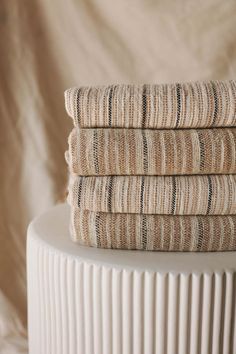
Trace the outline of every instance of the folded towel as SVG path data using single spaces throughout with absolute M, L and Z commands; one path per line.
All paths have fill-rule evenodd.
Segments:
M 127 176 L 91 177 L 71 177 L 68 190 L 68 202 L 75 207 L 96 212 L 129 213 L 152 214 L 193 215 L 223 215 L 236 214 L 236 175 L 216 175 L 198 176 Z
M 183 83 L 154 85 L 117 85 L 97 87 L 91 87 L 71 88 L 65 92 L 65 99 L 66 109 L 68 113 L 73 119 L 75 125 L 84 128 L 105 127 L 128 128 L 153 128 L 157 129 L 166 128 L 192 128 L 215 127 L 236 126 L 236 81 L 230 81 L 220 82 L 218 81 L 212 81 L 208 82 Z
M 72 239 L 84 245 L 89 246 L 105 248 L 124 249 L 158 250 L 165 251 L 217 251 L 236 250 L 236 215 L 232 216 L 171 216 L 136 214 L 95 213 L 97 212 L 84 211 L 78 208 L 72 208 L 71 219 L 71 231 Z
M 69 137 L 69 161 L 70 171 L 78 175 L 179 175 L 202 174 L 236 174 L 236 128 L 195 129 L 171 130 L 111 129 L 78 129 L 74 128 Z

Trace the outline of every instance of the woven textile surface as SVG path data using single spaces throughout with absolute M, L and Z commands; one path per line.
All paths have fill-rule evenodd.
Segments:
M 119 85 L 73 88 L 65 91 L 65 100 L 67 112 L 73 119 L 75 126 L 69 137 L 69 147 L 66 158 L 71 176 L 68 191 L 68 201 L 72 208 L 71 215 L 71 226 L 72 238 L 82 244 L 95 247 L 110 248 L 173 251 L 209 251 L 232 250 L 236 248 L 236 96 L 236 83 L 232 81 L 210 81 L 180 84 L 150 85 Z
M 72 239 L 84 245 L 104 248 L 127 249 L 155 250 L 168 251 L 224 251 L 236 249 L 236 215 L 232 216 L 182 216 L 133 214 L 117 213 L 99 213 L 87 211 L 73 207 L 71 215 L 71 227 Z
M 111 129 L 78 129 L 74 128 L 69 137 L 69 159 L 70 171 L 75 174 L 88 176 L 91 175 L 180 175 L 203 174 L 231 174 L 236 173 L 236 128 L 194 129 L 171 130 Z
M 96 212 L 129 213 L 153 214 L 192 215 L 205 215 L 236 214 L 236 175 L 210 175 L 204 176 L 199 175 L 195 176 L 136 176 L 74 177 L 70 178 L 68 201 L 72 206 L 81 208 L 83 210 L 88 210 Z
M 236 85 L 235 81 L 211 81 L 209 82 L 201 82 L 154 85 L 116 85 L 106 86 L 73 88 L 66 91 L 65 96 L 66 108 L 68 113 L 73 119 L 75 125 L 84 128 L 102 127 L 131 128 L 192 128 L 236 126 Z
M 66 149 L 66 140 L 72 125 L 72 119 L 66 116 L 63 103 L 63 91 L 67 88 L 76 86 L 107 85 L 114 83 L 161 83 L 216 79 L 228 80 L 236 77 L 236 52 L 235 48 L 236 28 L 236 1 L 211 0 L 207 1 L 147 1 L 73 0 L 63 1 L 30 0 L 20 1 L 9 0 L 0 2 L 1 35 L 0 42 L 2 55 L 0 60 L 1 74 L 1 116 L 0 120 L 1 142 L 1 185 L 0 258 L 0 317 L 1 329 L 0 352 L 7 354 L 28 354 L 26 335 L 27 308 L 26 297 L 26 229 L 31 220 L 55 204 L 63 200 L 68 178 L 63 154 Z

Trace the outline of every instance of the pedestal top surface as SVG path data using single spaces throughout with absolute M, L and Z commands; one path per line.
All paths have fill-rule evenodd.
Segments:
M 172 272 L 175 273 L 202 273 L 223 272 L 226 270 L 236 270 L 236 252 L 212 252 L 204 253 L 182 252 L 154 252 L 146 251 L 124 250 L 99 249 L 95 248 L 85 247 L 71 241 L 69 231 L 69 226 L 70 210 L 69 206 L 65 204 L 61 204 L 52 208 L 35 219 L 30 224 L 28 230 L 28 242 L 32 239 L 42 243 L 42 246 L 49 247 L 53 251 L 63 253 L 66 257 L 70 257 L 79 260 L 122 269 L 134 269 L 142 271 Z

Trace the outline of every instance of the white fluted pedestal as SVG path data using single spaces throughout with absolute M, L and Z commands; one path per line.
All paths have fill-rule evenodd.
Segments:
M 35 220 L 31 223 L 28 232 L 27 258 L 28 292 L 29 349 L 31 354 L 181 354 L 236 354 L 236 290 L 235 286 L 236 252 L 199 254 L 193 253 L 156 253 L 137 251 L 103 250 L 83 247 L 71 242 L 69 236 L 69 206 L 61 205 L 52 209 Z

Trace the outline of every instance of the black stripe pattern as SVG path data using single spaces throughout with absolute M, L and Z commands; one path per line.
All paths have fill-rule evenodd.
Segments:
M 143 146 L 143 159 L 144 173 L 147 173 L 148 171 L 148 149 L 147 138 L 145 132 L 145 130 L 142 130 L 142 134 Z
M 81 197 L 82 189 L 83 181 L 84 177 L 80 177 L 80 179 L 78 189 L 78 195 L 77 199 L 78 203 L 78 207 L 80 207 L 81 201 Z
M 142 128 L 145 128 L 146 124 L 147 108 L 147 86 L 145 85 L 143 86 L 142 101 Z
M 176 125 L 176 129 L 179 125 L 180 120 L 181 108 L 181 97 L 180 92 L 181 88 L 180 84 L 177 84 L 176 86 L 176 90 L 177 106 L 177 110 Z
M 144 177 L 143 175 L 141 183 L 141 187 L 140 202 L 140 214 L 143 214 L 143 210 L 144 204 L 143 206 L 144 201 L 143 196 L 144 198 Z
M 143 214 L 142 217 L 142 248 L 143 250 L 147 250 L 147 235 L 148 231 L 147 224 L 147 219 L 145 214 Z
M 109 123 L 109 127 L 113 126 L 112 125 L 112 104 L 113 88 L 114 90 L 113 85 L 110 89 L 108 101 L 108 111 Z
M 175 214 L 176 202 L 176 179 L 174 175 L 172 178 L 172 185 L 173 191 L 172 198 L 171 213 L 171 214 Z
M 200 171 L 204 170 L 205 160 L 205 148 L 204 143 L 201 136 L 201 132 L 198 131 L 198 136 L 200 148 Z
M 218 101 L 216 87 L 213 81 L 212 83 L 211 81 L 213 94 L 214 100 L 214 108 L 213 117 L 212 126 L 216 125 L 215 124 L 218 113 Z
M 114 176 L 110 176 L 110 178 L 108 188 L 108 197 L 107 202 L 108 212 L 112 212 L 112 198 L 113 186 Z
M 207 210 L 206 214 L 209 214 L 211 208 L 212 198 L 212 184 L 211 177 L 209 176 L 207 176 L 208 180 L 208 191 L 209 189 L 208 196 L 208 201 Z
M 77 119 L 79 125 L 80 123 L 80 97 L 81 89 L 78 89 L 77 93 L 76 106 L 76 117 Z

